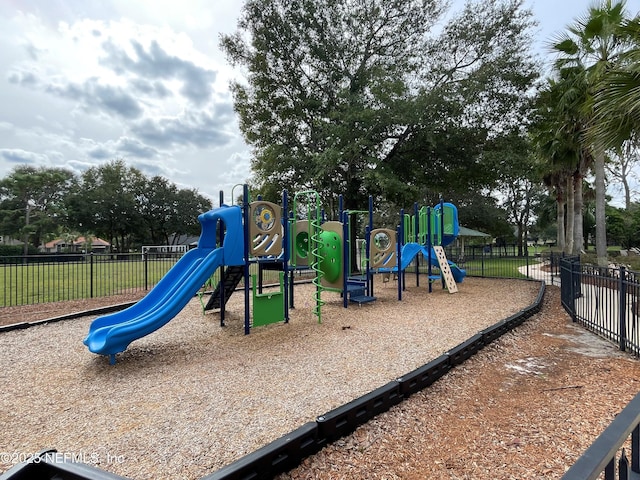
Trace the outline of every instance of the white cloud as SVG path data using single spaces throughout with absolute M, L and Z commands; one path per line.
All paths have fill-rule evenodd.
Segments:
M 194 188 L 217 199 L 217 191 L 232 182 L 245 182 L 249 175 L 248 153 L 239 133 L 228 90 L 229 68 L 217 46 L 218 28 L 233 29 L 240 5 L 235 2 L 214 9 L 209 1 L 186 1 L 134 2 L 113 0 L 99 3 L 49 3 L 8 6 L 0 1 L 0 101 L 3 105 L 0 118 L 0 177 L 19 163 L 67 167 L 79 173 L 94 165 L 120 158 L 149 175 L 160 174 L 185 187 Z M 233 155 L 245 165 L 219 169 Z
M 50 164 L 48 155 L 38 154 L 20 149 L 0 149 L 0 157 L 5 161 L 15 165 L 25 164 L 37 166 Z
M 219 34 L 234 32 L 243 2 L 232 0 L 164 0 L 146 1 L 116 0 L 64 2 L 0 1 L 0 178 L 20 161 L 50 166 L 64 166 L 78 172 L 105 161 L 120 158 L 149 174 L 161 172 L 172 181 L 184 187 L 193 187 L 217 201 L 219 189 L 223 189 L 229 202 L 232 187 L 247 180 L 250 174 L 250 153 L 239 133 L 228 87 L 229 79 L 239 76 L 227 63 L 218 46 Z M 576 16 L 585 11 L 591 0 L 554 1 L 550 0 L 526 0 L 534 8 L 541 25 L 541 37 L 560 30 Z
M 187 145 L 202 148 L 214 148 L 223 146 L 230 142 L 234 135 L 230 120 L 227 114 L 227 109 L 223 106 L 218 114 L 218 108 L 211 112 L 189 110 L 178 116 L 152 119 L 148 118 L 132 126 L 131 131 L 147 143 L 161 147 L 177 147 Z
M 156 40 L 151 40 L 150 45 L 145 46 L 133 38 L 130 43 L 135 54 L 131 55 L 124 48 L 120 48 L 109 41 L 103 43 L 102 47 L 106 52 L 106 56 L 101 59 L 101 64 L 123 76 L 135 76 L 132 81 L 155 81 L 156 85 L 161 87 L 160 92 L 164 93 L 162 80 L 172 80 L 176 79 L 181 83 L 180 93 L 194 103 L 201 106 L 211 98 L 213 92 L 212 88 L 216 78 L 216 72 L 208 68 L 199 66 L 193 62 L 168 53 Z M 158 92 L 158 88 L 149 90 L 149 92 Z

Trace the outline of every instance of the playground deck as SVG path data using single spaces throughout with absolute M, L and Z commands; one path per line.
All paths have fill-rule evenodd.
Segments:
M 50 447 L 74 455 L 86 455 L 83 460 L 109 471 L 135 479 L 168 478 L 197 478 L 214 471 L 324 413 L 422 365 L 486 327 L 534 302 L 540 286 L 533 282 L 467 278 L 454 296 L 437 287 L 428 295 L 426 285 L 414 288 L 408 275 L 409 287 L 399 303 L 394 282 L 378 283 L 375 293 L 377 302 L 344 310 L 339 294 L 324 293 L 323 322 L 320 326 L 313 314 L 313 285 L 297 286 L 290 324 L 275 324 L 254 329 L 249 337 L 243 334 L 243 295 L 234 295 L 229 302 L 225 329 L 220 328 L 217 314 L 203 315 L 198 299 L 194 299 L 173 321 L 158 331 L 133 343 L 118 359 L 116 366 L 110 366 L 106 358 L 89 353 L 81 342 L 93 317 L 0 334 L 0 380 L 5 389 L 0 401 L 0 423 L 4 425 L 0 451 L 26 454 Z M 12 463 L 2 463 L 0 471 L 6 470 Z

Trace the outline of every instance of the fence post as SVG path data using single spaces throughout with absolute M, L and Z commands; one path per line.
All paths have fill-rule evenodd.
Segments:
M 149 252 L 143 249 L 143 253 L 144 273 L 144 287 L 145 291 L 148 290 L 148 254 Z
M 94 297 L 94 278 L 93 272 L 94 268 L 94 253 L 90 251 L 89 259 L 90 257 L 90 298 Z
M 626 455 L 625 449 L 623 447 L 621 455 L 618 461 L 618 480 L 629 480 L 629 461 Z
M 607 480 L 615 480 L 615 457 L 609 461 L 604 470 L 604 479 Z
M 619 330 L 620 334 L 619 343 L 619 347 L 621 351 L 626 351 L 626 339 L 627 335 L 626 330 L 626 284 L 625 280 L 626 274 L 626 270 L 624 266 L 620 266 L 619 271 Z
M 575 292 L 576 276 L 575 262 L 571 259 L 568 260 L 570 271 L 570 291 L 571 313 L 572 320 L 574 323 L 578 320 L 576 318 L 575 305 Z

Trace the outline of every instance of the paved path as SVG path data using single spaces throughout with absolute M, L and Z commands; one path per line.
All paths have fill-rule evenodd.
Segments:
M 543 270 L 545 264 L 539 263 L 534 263 L 527 266 L 519 267 L 519 272 L 524 275 L 537 280 L 543 280 L 546 284 L 551 285 L 555 285 L 560 286 L 560 277 L 559 273 L 554 275 L 552 272 Z
M 575 300 L 575 312 L 577 317 L 595 333 L 606 338 L 613 343 L 619 343 L 620 333 L 620 294 L 615 284 L 612 285 L 605 281 L 595 282 L 582 282 L 580 294 Z M 640 333 L 637 328 L 639 310 L 637 306 L 638 300 L 632 291 L 627 291 L 625 317 L 626 336 L 636 345 L 640 342 Z M 543 264 L 534 264 L 518 268 L 521 273 L 537 280 L 543 280 L 546 284 L 561 286 L 560 274 L 553 275 L 552 272 L 542 270 Z

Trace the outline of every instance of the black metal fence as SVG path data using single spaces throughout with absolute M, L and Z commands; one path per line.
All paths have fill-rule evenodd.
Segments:
M 640 392 L 616 417 L 613 421 L 576 462 L 563 475 L 562 480 L 594 480 L 600 478 L 603 471 L 605 480 L 638 478 L 640 470 Z M 630 449 L 630 459 L 623 445 L 627 442 L 631 436 Z M 621 454 L 617 455 L 622 447 Z
M 164 253 L 147 252 L 126 254 L 59 254 L 0 257 L 0 307 L 18 306 L 138 293 L 150 290 L 182 256 L 182 252 Z M 447 248 L 447 258 L 458 261 L 460 267 L 465 269 L 468 276 L 510 278 L 523 278 L 530 275 L 530 268 L 539 262 L 532 257 L 518 257 L 516 251 L 512 246 L 485 252 L 480 248 L 471 247 L 464 251 L 469 255 L 463 256 L 461 250 Z M 252 264 L 252 273 L 257 273 L 257 266 Z M 210 283 L 217 283 L 216 272 Z
M 92 254 L 83 255 L 69 254 L 0 257 L 0 285 L 2 289 L 0 296 L 0 307 L 25 305 L 129 294 L 148 290 L 154 286 L 178 260 L 182 254 L 153 253 L 139 254 Z
M 512 279 L 523 278 L 548 279 L 558 271 L 550 260 L 550 257 L 556 258 L 548 252 L 544 254 L 518 256 L 517 246 L 509 245 L 504 247 L 488 249 L 480 247 L 467 247 L 463 250 L 459 247 L 453 247 L 449 246 L 445 248 L 447 259 L 453 262 L 460 268 L 465 270 L 467 276 L 474 277 Z
M 640 357 L 640 333 L 638 327 L 638 318 L 640 311 L 640 272 L 631 271 L 624 267 L 602 267 L 581 264 L 579 257 L 568 257 L 561 260 L 561 289 L 562 304 L 573 320 L 599 335 L 616 343 L 622 351 L 628 351 Z
M 0 257 L 0 308 L 4 307 L 17 306 L 140 293 L 144 293 L 154 287 L 182 256 L 182 252 L 168 252 L 162 253 L 149 252 L 125 254 L 69 254 L 14 256 Z M 216 270 L 204 287 L 216 286 L 220 278 L 220 271 Z M 276 281 L 277 273 L 271 278 L 269 272 L 264 273 L 266 282 Z M 251 263 L 250 274 L 258 274 L 259 266 Z M 307 278 L 309 271 L 297 271 L 298 275 Z
M 497 258 L 518 257 L 518 246 L 515 244 L 507 244 L 498 246 L 493 244 L 471 245 L 456 245 L 452 244 L 446 247 L 447 252 L 451 255 L 451 259 L 455 261 L 473 260 L 483 258 Z M 535 255 L 536 251 L 539 247 L 530 247 L 527 253 Z
M 578 256 L 564 258 L 560 259 L 561 289 L 561 303 L 573 320 L 599 335 L 616 343 L 622 351 L 627 351 L 637 356 L 640 355 L 640 338 L 638 330 L 638 320 L 640 296 L 639 272 L 629 271 L 624 267 L 600 267 L 592 265 L 582 265 Z M 563 476 L 563 480 L 593 479 L 600 478 L 603 472 L 605 480 L 640 478 L 640 394 L 638 394 L 613 421 L 594 443 Z M 627 456 L 626 450 L 621 448 L 628 440 L 631 435 L 630 449 L 631 459 Z

